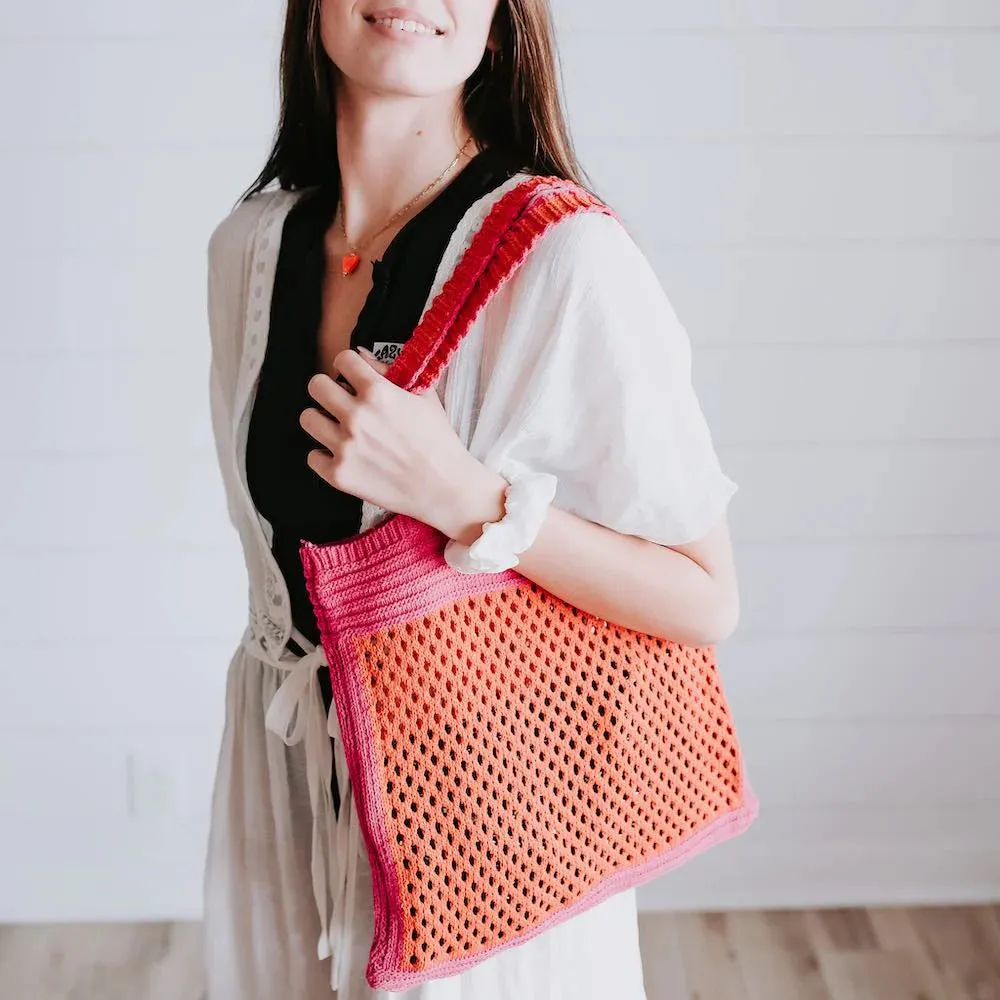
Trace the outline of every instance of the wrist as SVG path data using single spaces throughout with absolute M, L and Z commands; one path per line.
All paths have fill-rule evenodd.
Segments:
M 503 477 L 504 487 L 503 498 L 504 516 L 477 526 L 472 544 L 464 544 L 462 539 L 456 539 L 445 548 L 445 559 L 452 568 L 463 573 L 500 573 L 518 566 L 522 555 L 532 548 L 548 516 L 558 485 L 556 477 L 550 474 L 529 472 L 524 469 L 511 467 L 510 478 Z
M 476 461 L 473 471 L 464 478 L 461 486 L 450 491 L 440 506 L 441 515 L 434 526 L 449 538 L 463 545 L 472 545 L 481 535 L 485 524 L 498 521 L 504 517 L 507 480 Z

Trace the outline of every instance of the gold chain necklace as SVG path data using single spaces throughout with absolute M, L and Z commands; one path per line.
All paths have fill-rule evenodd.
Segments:
M 361 263 L 360 251 L 374 242 L 417 203 L 444 180 L 458 162 L 474 139 L 468 138 L 449 165 L 422 190 L 393 215 L 384 226 L 366 240 L 356 244 L 352 244 L 347 234 L 343 208 L 344 202 L 342 189 L 338 209 L 338 218 L 342 235 L 349 248 L 349 252 L 343 255 L 341 259 L 342 273 L 345 278 L 353 274 Z

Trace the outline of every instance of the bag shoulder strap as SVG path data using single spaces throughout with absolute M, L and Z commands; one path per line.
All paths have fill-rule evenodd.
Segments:
M 531 177 L 501 197 L 493 207 L 448 279 L 386 375 L 394 384 L 412 391 L 425 391 L 435 383 L 481 311 L 517 270 L 540 239 L 556 224 L 569 216 L 586 212 L 614 215 L 613 211 L 590 192 L 571 182 L 552 177 Z

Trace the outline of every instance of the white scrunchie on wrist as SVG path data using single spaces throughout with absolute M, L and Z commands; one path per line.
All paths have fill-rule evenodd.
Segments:
M 499 573 L 518 566 L 520 554 L 530 548 L 537 538 L 556 493 L 557 479 L 551 474 L 527 472 L 510 477 L 505 500 L 505 515 L 501 521 L 484 524 L 482 535 L 470 547 L 451 541 L 445 548 L 445 559 L 453 569 L 466 574 Z

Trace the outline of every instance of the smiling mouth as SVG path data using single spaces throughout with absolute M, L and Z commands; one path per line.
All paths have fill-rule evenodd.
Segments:
M 419 35 L 438 36 L 444 35 L 443 31 L 432 26 L 419 21 L 394 17 L 380 17 L 367 15 L 363 18 L 369 24 L 381 26 L 402 32 Z

